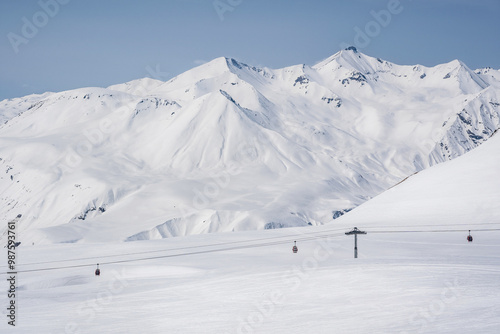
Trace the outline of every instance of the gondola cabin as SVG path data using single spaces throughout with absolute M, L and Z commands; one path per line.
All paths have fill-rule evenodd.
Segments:
M 95 276 L 100 276 L 100 273 L 99 264 L 97 264 L 97 269 L 95 271 Z
M 293 253 L 297 253 L 298 251 L 298 247 L 296 245 L 296 241 L 294 241 L 294 245 L 292 249 Z
M 470 229 L 469 231 L 469 235 L 467 236 L 467 240 L 468 242 L 472 242 L 473 240 L 473 238 L 470 233 Z

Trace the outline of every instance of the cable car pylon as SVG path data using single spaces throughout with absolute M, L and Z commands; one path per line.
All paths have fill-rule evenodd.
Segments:
M 358 257 L 357 240 L 357 235 L 360 234 L 367 234 L 367 232 L 363 231 L 361 231 L 356 227 L 355 226 L 353 230 L 349 232 L 345 232 L 346 235 L 354 235 L 354 241 L 355 239 L 354 248 L 354 258 L 356 258 Z

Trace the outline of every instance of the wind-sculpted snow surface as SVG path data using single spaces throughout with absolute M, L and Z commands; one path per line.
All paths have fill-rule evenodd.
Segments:
M 0 101 L 0 219 L 7 221 L 20 213 L 24 214 L 21 229 L 24 242 L 35 243 L 137 240 L 224 231 L 248 230 L 324 224 L 389 188 L 415 172 L 459 156 L 486 141 L 500 126 L 500 75 L 493 68 L 472 71 L 459 60 L 433 67 L 398 65 L 362 54 L 350 47 L 313 66 L 299 65 L 280 69 L 256 68 L 228 58 L 219 58 L 188 71 L 166 82 L 150 79 L 142 79 L 105 88 L 87 88 Z

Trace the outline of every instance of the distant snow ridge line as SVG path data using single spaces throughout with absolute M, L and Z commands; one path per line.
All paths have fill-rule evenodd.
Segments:
M 231 58 L 219 58 L 190 70 L 166 82 L 146 78 L 104 88 L 85 88 L 0 101 L 0 219 L 7 221 L 22 212 L 21 231 L 27 243 L 131 241 L 204 233 L 327 224 L 418 171 L 462 155 L 489 139 L 500 126 L 500 71 L 485 68 L 474 71 L 458 60 L 433 67 L 398 65 L 362 54 L 354 48 L 347 48 L 313 66 L 299 65 L 278 69 L 252 67 Z

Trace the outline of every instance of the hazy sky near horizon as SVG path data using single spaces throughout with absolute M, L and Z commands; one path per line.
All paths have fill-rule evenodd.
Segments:
M 251 65 L 278 68 L 303 63 L 311 65 L 333 54 L 348 45 L 354 45 L 363 53 L 399 64 L 432 66 L 459 58 L 472 69 L 483 67 L 500 68 L 500 0 L 233 0 L 145 0 L 141 1 L 119 0 L 1 0 L 0 5 L 0 100 L 48 91 L 59 91 L 90 86 L 103 87 L 144 77 L 153 77 L 166 80 L 204 62 L 221 56 L 232 57 Z

